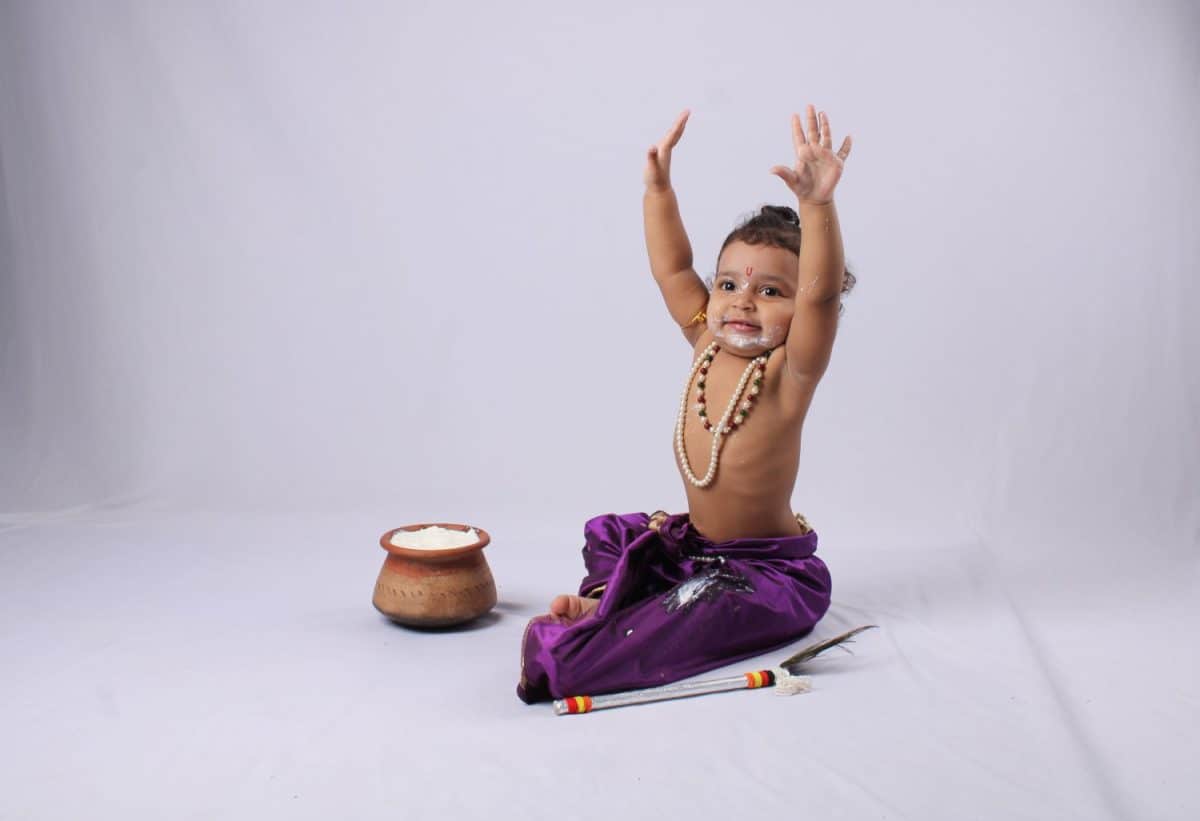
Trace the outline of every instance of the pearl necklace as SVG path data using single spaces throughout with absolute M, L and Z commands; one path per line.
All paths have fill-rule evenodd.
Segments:
M 734 390 L 725 412 L 714 428 L 708 420 L 704 395 L 707 372 L 716 352 L 720 350 L 718 343 L 714 340 L 697 359 L 689 372 L 681 400 L 675 428 L 675 444 L 681 467 L 687 479 L 698 488 L 708 487 L 715 477 L 723 437 L 730 434 L 743 422 L 760 390 L 765 363 L 770 355 L 770 351 L 751 360 Z M 701 376 L 697 382 L 697 395 L 699 406 L 699 415 L 707 431 L 712 429 L 713 437 L 708 468 L 702 479 L 697 479 L 689 464 L 684 443 L 684 428 L 688 399 L 692 383 L 698 372 Z M 749 397 L 743 401 L 742 396 L 753 374 L 754 380 Z M 736 419 L 731 423 L 734 412 L 738 411 Z M 739 400 L 743 406 L 738 412 Z

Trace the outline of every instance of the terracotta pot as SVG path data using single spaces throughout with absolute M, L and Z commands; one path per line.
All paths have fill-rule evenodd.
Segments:
M 498 603 L 495 583 L 482 549 L 491 542 L 487 531 L 460 524 L 436 523 L 440 527 L 462 531 L 477 530 L 480 540 L 468 546 L 439 549 L 402 548 L 391 543 L 392 536 L 399 531 L 416 531 L 434 524 L 413 524 L 391 530 L 381 536 L 380 544 L 388 553 L 374 588 L 373 605 L 393 621 L 409 626 L 434 627 L 465 623 L 486 613 Z

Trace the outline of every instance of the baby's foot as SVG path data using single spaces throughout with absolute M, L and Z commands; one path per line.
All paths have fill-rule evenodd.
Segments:
M 599 603 L 599 599 L 570 595 L 559 595 L 550 604 L 550 614 L 561 618 L 569 622 L 575 621 L 593 612 Z

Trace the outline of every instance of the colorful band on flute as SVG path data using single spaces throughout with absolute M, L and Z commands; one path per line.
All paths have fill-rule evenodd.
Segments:
M 747 688 L 752 689 L 770 686 L 774 686 L 775 678 L 773 671 L 766 671 L 757 671 L 744 674 L 747 680 Z
M 592 698 L 588 696 L 576 696 L 565 699 L 569 714 L 574 714 L 590 712 L 592 709 Z

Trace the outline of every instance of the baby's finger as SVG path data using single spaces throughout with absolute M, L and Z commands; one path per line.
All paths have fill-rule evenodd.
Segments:
M 790 187 L 796 182 L 796 176 L 794 170 L 785 166 L 775 166 L 771 168 L 770 173 L 779 177 Z
M 847 136 L 844 140 L 841 147 L 837 153 L 840 158 L 844 160 L 847 158 L 851 150 L 851 137 Z
M 792 132 L 794 148 L 798 156 L 800 155 L 807 141 L 806 141 L 800 119 L 798 114 L 793 113 L 792 118 Z
M 831 148 L 831 126 L 827 114 L 821 111 L 820 116 L 821 132 L 822 136 L 821 145 L 826 148 Z
M 808 128 L 808 141 L 815 144 L 820 145 L 820 132 L 814 106 L 809 104 L 806 109 Z
M 675 146 L 681 137 L 686 125 L 687 120 L 690 116 L 690 110 L 685 109 L 677 119 L 669 131 L 664 141 L 671 147 Z
M 646 156 L 646 165 L 644 175 L 644 179 L 648 182 L 662 178 L 663 170 L 662 165 L 659 159 L 659 152 L 657 146 L 651 146 L 648 150 Z

